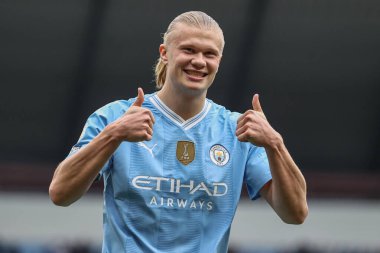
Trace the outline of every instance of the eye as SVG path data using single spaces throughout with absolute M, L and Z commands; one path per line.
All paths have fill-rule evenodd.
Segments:
M 186 53 L 191 54 L 195 52 L 194 49 L 187 47 L 183 48 L 182 51 L 184 51 Z
M 211 52 L 206 52 L 205 55 L 207 58 L 213 58 L 217 57 L 217 54 L 214 52 L 209 51 Z

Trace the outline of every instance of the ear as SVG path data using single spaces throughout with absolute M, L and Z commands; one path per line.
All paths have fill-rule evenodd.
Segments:
M 218 70 L 221 63 L 222 57 L 222 56 L 221 54 L 218 60 Z
M 159 51 L 161 60 L 165 63 L 167 63 L 168 59 L 167 57 L 167 53 L 166 46 L 163 44 L 162 43 L 159 47 Z

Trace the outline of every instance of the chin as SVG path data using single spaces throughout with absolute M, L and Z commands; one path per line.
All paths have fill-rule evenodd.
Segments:
M 183 85 L 189 89 L 194 90 L 205 90 L 209 88 L 210 86 L 210 84 L 205 82 L 189 82 L 186 84 Z
M 185 80 L 187 81 L 183 82 L 183 86 L 184 86 L 189 89 L 194 90 L 204 90 L 209 88 L 211 84 L 208 80 L 195 81 L 189 80 Z
M 197 85 L 191 84 L 193 85 L 183 85 L 181 90 L 186 94 L 192 96 L 198 96 L 206 92 L 207 92 L 208 85 L 207 87 L 204 85 Z

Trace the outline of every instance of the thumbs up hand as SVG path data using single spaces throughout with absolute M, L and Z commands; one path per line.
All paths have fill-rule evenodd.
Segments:
M 266 118 L 261 106 L 259 99 L 259 94 L 255 94 L 253 97 L 252 102 L 252 106 L 253 110 L 257 112 L 259 116 L 263 117 L 266 121 Z
M 278 141 L 282 141 L 282 137 L 271 126 L 267 120 L 260 103 L 258 94 L 254 94 L 252 101 L 252 109 L 248 110 L 242 115 L 239 118 L 237 122 L 236 135 L 239 141 L 244 142 L 249 142 L 257 146 L 264 147 L 269 147 L 278 142 Z
M 154 117 L 152 113 L 149 109 L 142 107 L 144 100 L 144 93 L 142 88 L 138 88 L 138 94 L 136 100 L 126 112 L 118 119 L 106 127 L 115 135 L 118 141 L 128 141 L 133 142 L 148 141 L 152 139 L 153 131 L 153 126 L 155 121 Z
M 141 107 L 144 101 L 144 94 L 143 89 L 139 87 L 138 90 L 138 95 L 135 102 L 134 102 L 132 106 L 134 106 Z

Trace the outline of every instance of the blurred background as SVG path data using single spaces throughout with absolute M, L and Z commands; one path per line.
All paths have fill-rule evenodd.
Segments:
M 78 138 L 88 116 L 98 108 L 112 101 L 136 96 L 139 85 L 146 93 L 155 92 L 153 69 L 162 35 L 173 18 L 183 12 L 191 10 L 205 11 L 218 21 L 224 32 L 226 44 L 218 75 L 207 97 L 232 110 L 242 112 L 250 108 L 253 94 L 259 93 L 262 106 L 271 124 L 284 138 L 287 146 L 307 179 L 310 210 L 309 217 L 302 226 L 284 225 L 263 201 L 249 202 L 244 191 L 231 232 L 230 251 L 242 253 L 253 252 L 380 252 L 380 99 L 380 2 L 376 0 L 236 0 L 180 1 L 176 0 L 116 1 L 96 0 L 92 1 L 0 0 L 0 7 L 0 236 L 0 252 L 100 252 L 102 236 L 102 185 L 98 182 L 85 197 L 68 208 L 55 207 L 48 198 L 48 187 L 56 165 L 65 157 Z

